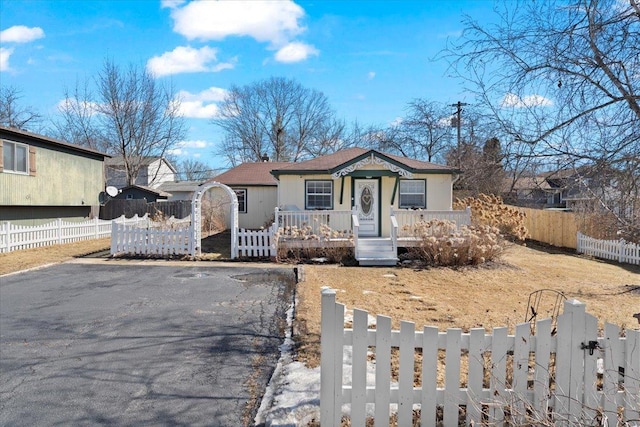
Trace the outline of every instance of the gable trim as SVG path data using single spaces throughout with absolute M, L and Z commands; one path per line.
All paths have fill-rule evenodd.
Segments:
M 413 178 L 413 173 L 401 166 L 396 162 L 390 159 L 385 158 L 378 153 L 371 151 L 372 152 L 365 154 L 364 158 L 356 159 L 332 173 L 332 177 L 335 179 L 348 175 L 361 168 L 368 165 L 375 165 L 382 166 L 383 168 L 406 178 Z

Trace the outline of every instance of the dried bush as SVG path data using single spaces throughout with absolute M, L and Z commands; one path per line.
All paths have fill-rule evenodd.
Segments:
M 201 207 L 201 229 L 204 237 L 224 231 L 227 228 L 226 223 L 226 219 L 230 206 L 230 202 L 222 199 L 212 198 L 202 200 Z
M 505 205 L 501 197 L 492 195 L 480 194 L 477 198 L 469 197 L 462 199 L 456 199 L 454 205 L 454 209 L 464 209 L 470 206 L 472 224 L 476 226 L 487 226 L 499 228 L 500 233 L 506 236 L 523 241 L 530 236 L 524 221 L 526 214 L 513 207 Z
M 405 226 L 405 231 L 411 232 L 418 240 L 418 245 L 407 249 L 410 257 L 419 259 L 432 266 L 452 266 L 477 265 L 487 261 L 497 259 L 504 250 L 504 240 L 496 227 L 486 225 L 472 226 L 464 226 L 457 228 L 455 222 L 444 220 L 419 221 L 414 226 Z
M 351 230 L 334 230 L 325 224 L 318 225 L 316 220 L 315 226 L 305 223 L 299 227 L 295 226 L 280 227 L 276 233 L 275 238 L 278 250 L 277 257 L 279 261 L 298 262 L 308 261 L 317 258 L 325 258 L 328 263 L 346 263 L 354 259 L 353 242 L 353 235 Z

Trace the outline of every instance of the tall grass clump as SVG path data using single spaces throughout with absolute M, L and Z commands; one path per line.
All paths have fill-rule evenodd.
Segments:
M 505 241 L 496 227 L 486 225 L 457 227 L 455 222 L 444 220 L 419 221 L 412 226 L 406 226 L 405 231 L 411 232 L 417 241 L 417 245 L 407 249 L 411 258 L 418 259 L 431 266 L 454 266 L 477 265 L 497 258 L 503 253 Z
M 514 207 L 505 205 L 501 197 L 492 195 L 480 194 L 477 198 L 473 197 L 469 197 L 462 199 L 457 199 L 454 203 L 454 209 L 464 209 L 467 207 L 471 207 L 471 221 L 474 226 L 485 226 L 496 227 L 504 236 L 518 240 L 523 241 L 530 235 L 525 225 L 525 214 Z
M 334 230 L 326 224 L 316 224 L 313 226 L 304 222 L 300 227 L 295 226 L 280 227 L 275 235 L 277 247 L 277 260 L 284 262 L 304 262 L 323 257 L 327 263 L 347 263 L 354 259 L 354 250 L 353 235 L 351 230 Z

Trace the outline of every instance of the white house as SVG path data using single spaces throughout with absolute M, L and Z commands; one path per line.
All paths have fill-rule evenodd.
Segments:
M 176 177 L 177 171 L 173 165 L 165 158 L 152 156 L 153 157 L 147 157 L 142 160 L 142 165 L 133 185 L 144 186 L 144 187 L 157 188 L 164 182 L 174 182 Z M 109 159 L 105 162 L 106 170 L 106 177 L 107 185 L 116 187 L 121 189 L 130 185 L 127 181 L 126 173 L 123 159 L 120 157 L 114 157 Z

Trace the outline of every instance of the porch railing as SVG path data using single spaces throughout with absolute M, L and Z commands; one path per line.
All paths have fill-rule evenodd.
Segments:
M 455 222 L 457 226 L 467 225 L 471 225 L 471 211 L 468 206 L 466 210 L 439 211 L 423 210 L 395 209 L 391 208 L 391 217 L 396 219 L 398 227 L 398 237 L 408 237 L 412 236 L 412 230 L 414 225 L 419 222 L 425 222 L 433 220 L 447 220 Z
M 282 228 L 282 232 L 286 235 L 291 234 L 294 229 L 310 228 L 313 233 L 321 233 L 324 225 L 334 231 L 343 232 L 346 236 L 352 229 L 352 211 L 324 210 L 281 210 L 276 207 L 275 212 L 275 217 L 276 229 Z

